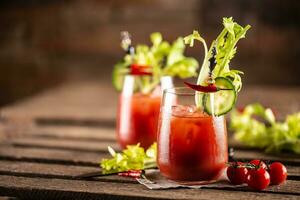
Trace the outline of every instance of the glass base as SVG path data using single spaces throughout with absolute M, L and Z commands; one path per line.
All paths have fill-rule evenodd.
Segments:
M 193 186 L 194 185 L 204 185 L 211 184 L 217 182 L 217 180 L 203 181 L 181 181 L 168 179 L 170 180 L 177 183 L 181 185 Z

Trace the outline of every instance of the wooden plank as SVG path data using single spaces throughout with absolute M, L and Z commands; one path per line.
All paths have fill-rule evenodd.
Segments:
M 52 164 L 25 162 L 7 161 L 3 160 L 1 161 L 0 162 L 0 168 L 1 174 L 5 174 L 5 172 L 10 173 L 30 174 L 34 174 L 43 176 L 54 177 L 61 177 L 67 179 L 71 178 L 82 173 L 86 173 L 99 170 L 101 169 L 99 167 L 81 166 L 64 165 L 58 164 Z
M 17 200 L 17 198 L 13 197 L 4 196 L 0 196 L 0 200 Z
M 2 116 L 9 119 L 33 119 L 37 118 L 80 119 L 114 120 L 116 116 L 118 99 L 118 95 L 114 90 L 111 84 L 100 80 L 98 81 L 88 81 L 65 84 L 59 88 L 53 89 L 37 95 L 26 100 L 4 108 L 2 110 Z M 299 109 L 300 96 L 299 87 L 248 86 L 242 90 L 239 96 L 238 105 L 243 106 L 250 103 L 256 102 L 260 102 L 265 105 L 273 108 L 278 113 L 279 118 L 283 118 L 286 114 L 294 112 Z
M 1 148 L 0 149 L 0 159 L 8 158 L 15 160 L 34 160 L 42 162 L 49 162 L 53 161 L 53 163 L 66 163 L 82 165 L 94 166 L 98 166 L 100 160 L 105 157 L 109 157 L 109 153 L 80 152 L 74 151 L 76 152 L 66 150 L 48 149 L 42 149 L 33 147 L 31 148 L 14 147 L 6 146 Z M 291 171 L 293 176 L 298 175 L 300 176 L 300 167 L 296 167 L 287 165 L 290 173 Z M 247 159 L 254 159 L 252 154 Z M 238 157 L 236 158 L 245 159 L 246 157 L 239 158 L 239 153 L 237 153 Z M 275 159 L 280 159 L 279 157 Z
M 286 168 L 287 166 L 288 176 L 293 176 L 293 178 L 297 176 L 298 178 L 295 179 L 299 180 L 300 176 L 300 167 L 296 167 L 287 165 Z
M 83 166 L 77 166 L 58 164 L 40 163 L 24 162 L 8 161 L 2 160 L 0 163 L 0 175 L 9 175 L 25 177 L 47 178 L 68 179 L 76 179 L 76 175 L 77 176 L 81 174 L 100 171 L 101 170 L 99 166 L 95 167 Z M 100 181 L 104 181 L 124 183 L 131 183 L 138 184 L 134 179 L 122 177 L 115 175 L 111 175 L 109 176 L 104 176 L 95 178 L 89 180 Z
M 35 137 L 56 138 L 66 139 L 79 140 L 89 140 L 100 141 L 98 140 L 107 141 L 116 141 L 116 136 L 115 129 L 107 128 L 80 127 L 66 126 L 35 126 L 29 130 L 24 133 L 28 135 Z
M 111 119 L 102 119 L 86 118 L 82 119 L 66 118 L 62 118 L 54 117 L 56 118 L 43 117 L 39 117 L 34 119 L 35 124 L 42 126 L 48 125 L 57 126 L 68 126 L 87 127 L 103 127 L 114 128 L 115 126 L 115 120 Z
M 105 157 L 109 157 L 109 154 L 88 153 L 74 152 L 58 150 L 37 149 L 35 148 L 13 148 L 9 147 L 7 148 L 0 149 L 0 159 L 5 160 L 13 160 L 26 161 L 46 163 L 59 163 L 71 165 L 92 166 L 98 167 L 101 159 Z M 300 168 L 292 166 L 287 165 L 289 177 L 294 180 L 299 180 L 300 172 Z
M 63 119 L 75 119 L 79 120 L 84 119 L 109 120 L 114 120 L 116 115 L 116 108 L 118 100 L 118 95 L 115 91 L 110 83 L 99 80 L 97 81 L 79 81 L 65 84 L 57 88 L 43 92 L 27 99 L 1 109 L 2 116 L 9 119 L 15 119 L 22 120 L 26 119 L 45 118 L 56 119 L 54 118 Z
M 258 151 L 242 150 L 237 150 L 236 152 L 235 150 L 234 156 L 236 159 L 247 160 L 257 159 L 268 160 L 272 162 L 277 161 L 281 162 L 288 165 L 300 166 L 300 158 L 298 155 L 290 154 L 267 154 L 262 151 Z
M 65 179 L 75 179 L 75 177 L 81 174 L 100 171 L 99 166 L 95 167 L 77 166 L 57 164 L 42 163 L 22 162 L 10 161 L 2 160 L 0 163 L 0 175 L 10 175 L 28 177 L 54 178 Z M 112 176 L 107 176 L 99 177 L 92 180 L 104 181 L 121 182 L 138 183 L 132 179 L 128 178 L 120 177 L 116 175 L 110 175 Z M 288 170 L 288 176 L 289 174 L 288 180 L 296 180 L 300 180 L 300 172 L 299 174 L 300 169 L 298 168 L 287 166 Z
M 50 149 L 30 148 L 25 148 L 6 146 L 1 146 L 0 151 L 0 160 L 10 160 L 29 161 L 33 162 L 54 163 L 58 163 L 71 165 L 92 166 L 99 166 L 99 162 L 100 162 L 102 158 L 109 156 L 108 153 L 104 153 L 84 152 L 76 151 L 60 150 L 54 149 L 48 150 Z
M 5 160 L 5 159 L 10 160 L 19 160 L 30 161 L 50 163 L 63 163 L 71 165 L 96 166 L 97 168 L 101 159 L 110 156 L 108 153 L 99 153 L 75 152 L 66 150 L 46 149 L 33 148 L 29 148 L 13 147 L 8 146 L 0 148 L 0 159 Z M 290 176 L 300 176 L 300 167 L 290 166 L 292 165 L 287 165 L 288 171 Z M 242 158 L 245 159 L 245 157 Z
M 5 143 L 10 143 L 18 147 L 25 147 L 32 148 L 30 147 L 43 148 L 63 150 L 68 150 L 86 152 L 107 152 L 107 146 L 111 146 L 117 150 L 119 150 L 118 146 L 115 142 L 101 141 L 82 141 L 66 139 L 50 138 L 14 138 Z M 235 158 L 244 160 L 259 159 L 274 161 L 279 161 L 284 163 L 284 164 L 300 166 L 300 160 L 299 156 L 291 154 L 281 154 L 275 155 L 271 154 L 267 154 L 261 151 L 243 150 L 236 150 L 235 153 Z
M 117 150 L 121 149 L 117 146 L 119 145 L 114 142 L 100 141 L 81 141 L 65 139 L 47 138 L 12 138 L 12 139 L 5 141 L 2 142 L 5 143 L 9 143 L 15 146 L 26 147 L 35 147 L 53 149 L 61 149 L 77 151 L 86 152 L 107 152 L 107 147 L 110 146 Z
M 270 187 L 270 191 L 258 192 L 247 192 L 236 190 L 233 192 L 230 190 L 202 189 L 199 190 L 195 189 L 181 189 L 159 190 L 150 190 L 139 184 L 113 183 L 108 184 L 104 182 L 77 181 L 71 180 L 36 178 L 28 178 L 2 175 L 0 178 L 0 189 L 3 194 L 12 195 L 10 194 L 18 195 L 18 197 L 25 198 L 29 196 L 33 199 L 53 198 L 57 199 L 62 197 L 72 199 L 97 199 L 101 198 L 114 199 L 118 199 L 122 197 L 122 199 L 144 199 L 148 198 L 157 199 L 222 199 L 251 199 L 255 200 L 268 199 L 300 199 L 298 194 L 287 194 L 293 189 L 289 189 L 292 187 L 297 189 L 298 185 L 282 185 L 281 188 L 274 187 Z M 285 192 L 281 192 L 283 187 Z M 274 193 L 279 190 L 280 192 Z
M 85 141 L 76 141 L 64 139 L 42 138 L 16 138 L 9 140 L 11 144 L 22 147 L 34 147 L 45 148 L 62 149 L 78 151 L 89 152 L 107 152 L 107 145 L 111 146 L 117 150 L 119 150 L 119 146 L 113 142 L 108 142 L 104 141 L 104 142 L 99 141 L 95 142 L 93 141 L 89 142 Z M 288 154 L 281 154 L 275 155 L 271 154 L 267 154 L 262 151 L 238 150 L 235 153 L 235 158 L 248 160 L 255 159 L 261 159 L 273 161 L 280 161 L 286 164 L 300 166 L 300 157 L 296 155 Z

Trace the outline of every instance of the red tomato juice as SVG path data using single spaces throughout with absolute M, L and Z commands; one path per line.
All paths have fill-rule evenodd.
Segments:
M 219 117 L 210 116 L 202 112 L 198 111 L 191 114 L 183 112 L 175 113 L 173 112 L 169 119 L 161 120 L 158 143 L 158 165 L 161 173 L 169 179 L 181 182 L 191 182 L 212 181 L 219 178 L 226 166 L 226 163 L 228 159 L 227 135 L 225 119 L 223 116 Z M 168 123 L 167 128 L 162 129 L 162 127 L 166 127 Z
M 121 147 L 124 148 L 128 145 L 134 145 L 140 142 L 140 146 L 146 149 L 156 141 L 157 135 L 156 133 L 157 131 L 158 120 L 160 108 L 161 95 L 144 94 L 136 93 L 130 96 L 120 96 L 119 103 L 119 107 L 117 119 L 117 135 L 118 141 Z

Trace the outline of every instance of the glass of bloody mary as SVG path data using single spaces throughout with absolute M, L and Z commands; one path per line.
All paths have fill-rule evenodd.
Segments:
M 124 79 L 123 88 L 121 93 L 119 97 L 119 104 L 117 116 L 117 137 L 119 145 L 124 148 L 128 145 L 134 145 L 139 143 L 142 148 L 147 148 L 153 144 L 153 142 L 156 142 L 157 136 L 157 130 L 161 101 L 162 93 L 162 89 L 170 88 L 173 86 L 171 77 L 165 76 L 160 79 L 160 84 L 154 89 L 146 93 L 138 89 L 138 85 L 141 80 L 141 76 L 126 75 Z
M 127 145 L 135 145 L 139 143 L 142 148 L 147 148 L 156 141 L 158 119 L 161 99 L 163 89 L 172 87 L 172 77 L 187 78 L 193 77 L 197 75 L 197 69 L 199 65 L 196 59 L 184 56 L 185 47 L 183 38 L 179 37 L 171 43 L 163 39 L 162 35 L 158 32 L 150 34 L 151 45 L 142 44 L 132 45 L 130 34 L 126 31 L 121 32 L 121 45 L 126 54 L 114 67 L 112 75 L 112 81 L 114 86 L 117 91 L 122 91 L 119 98 L 119 105 L 117 117 L 117 138 L 119 143 L 122 148 L 126 148 Z
M 164 90 L 163 98 L 161 106 L 161 111 L 158 129 L 158 165 L 162 175 L 171 180 L 185 184 L 203 184 L 217 180 L 225 168 L 228 157 L 227 148 L 228 150 L 226 125 L 224 116 L 215 116 L 212 108 L 208 114 L 205 107 L 196 104 L 202 103 L 207 95 L 210 95 L 209 102 L 206 102 L 206 106 L 214 105 L 213 101 L 217 101 L 211 94 L 195 91 L 189 88 L 174 88 Z

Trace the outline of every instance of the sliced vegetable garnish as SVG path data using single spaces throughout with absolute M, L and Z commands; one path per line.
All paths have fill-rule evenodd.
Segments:
M 186 85 L 192 89 L 197 90 L 195 91 L 206 92 L 216 92 L 222 90 L 233 90 L 233 88 L 221 88 L 216 86 L 216 84 L 209 84 L 208 86 L 204 86 L 193 84 L 186 82 L 184 82 Z
M 212 115 L 213 114 L 217 116 L 219 116 L 225 114 L 231 110 L 235 104 L 236 100 L 236 92 L 234 89 L 234 85 L 233 85 L 231 80 L 224 77 L 219 77 L 215 79 L 215 83 L 218 89 L 219 88 L 225 88 L 228 90 L 220 90 L 218 91 L 213 94 L 205 94 L 204 93 L 202 102 L 203 104 L 204 110 L 208 113 Z M 211 99 L 211 95 L 214 95 L 214 99 Z
M 192 47 L 194 45 L 194 41 L 196 40 L 202 43 L 204 47 L 204 57 L 203 61 L 197 81 L 197 85 L 206 85 L 207 78 L 215 79 L 219 77 L 224 77 L 230 79 L 235 91 L 240 91 L 242 84 L 240 75 L 243 72 L 236 70 L 232 70 L 229 66 L 231 59 L 235 56 L 237 48 L 236 46 L 239 40 L 245 37 L 246 32 L 251 28 L 250 24 L 243 27 L 234 21 L 232 17 L 228 18 L 223 17 L 223 25 L 224 27 L 222 31 L 218 36 L 212 43 L 208 50 L 205 40 L 199 35 L 198 31 L 193 31 L 193 33 L 189 35 L 184 38 L 185 43 Z M 202 94 L 198 94 L 195 99 L 196 107 L 200 107 L 206 102 L 203 102 L 203 98 L 204 98 Z M 236 94 L 234 91 L 228 91 L 229 98 L 231 96 L 232 101 L 234 96 L 234 102 L 235 102 Z M 227 91 L 219 91 L 218 97 L 225 95 Z M 218 108 L 221 110 L 228 112 L 222 108 Z M 223 106 L 223 104 L 219 104 L 217 105 Z M 205 98 L 209 98 L 206 95 Z

